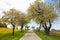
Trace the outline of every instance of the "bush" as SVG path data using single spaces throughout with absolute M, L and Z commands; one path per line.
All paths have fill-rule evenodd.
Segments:
M 2 27 L 7 28 L 7 27 L 6 23 L 0 23 L 0 27 Z

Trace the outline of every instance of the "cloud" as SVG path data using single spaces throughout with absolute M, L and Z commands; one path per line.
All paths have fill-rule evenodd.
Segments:
M 10 9 L 13 8 L 20 10 L 26 13 L 27 9 L 28 8 L 30 3 L 34 1 L 35 0 L 1 0 L 0 3 L 1 7 L 0 5 L 0 16 L 2 16 L 2 12 Z
M 1 7 L 0 5 L 0 16 L 2 16 L 2 12 L 5 11 L 10 10 L 8 9 L 14 8 L 19 10 L 25 13 L 26 13 L 28 6 L 29 8 L 30 3 L 34 2 L 36 0 L 1 0 L 0 3 Z M 44 0 L 40 0 L 43 2 L 44 2 Z
M 0 8 L 0 10 L 3 10 L 3 8 Z
M 40 1 L 44 2 L 46 1 L 42 0 Z
M 34 0 L 1 0 L 0 3 L 1 7 L 0 5 L 0 8 L 3 8 L 3 10 L 7 10 L 11 8 L 15 8 L 20 10 L 24 12 L 26 12 L 28 7 L 29 7 L 29 5 L 30 3 L 36 1 Z M 44 2 L 44 0 L 40 0 L 43 2 Z M 1 6 L 1 4 L 2 4 L 2 5 Z

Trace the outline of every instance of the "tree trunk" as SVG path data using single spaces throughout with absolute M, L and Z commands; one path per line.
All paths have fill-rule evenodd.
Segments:
M 40 32 L 41 27 L 41 23 L 40 22 L 39 30 Z
M 50 30 L 48 29 L 46 30 L 45 31 L 46 35 L 49 36 L 50 34 Z
M 52 24 L 51 25 L 51 20 L 49 18 L 49 27 L 47 29 L 46 33 L 49 37 L 50 34 L 50 31 Z
M 51 22 L 50 18 L 49 20 L 49 25 L 50 25 L 48 29 L 50 29 L 52 25 Z
M 23 29 L 23 23 L 21 26 L 21 33 Z
M 15 25 L 12 24 L 13 28 L 12 36 L 13 35 L 14 36 Z
M 49 18 L 49 26 L 48 28 L 47 24 L 42 22 L 42 26 L 44 29 L 47 36 L 51 35 L 50 34 L 50 30 L 52 25 L 51 22 L 51 20 Z
M 46 23 L 42 24 L 43 28 L 44 28 L 45 32 L 48 37 L 50 35 L 50 26 L 48 27 Z M 51 25 L 49 24 L 49 25 Z

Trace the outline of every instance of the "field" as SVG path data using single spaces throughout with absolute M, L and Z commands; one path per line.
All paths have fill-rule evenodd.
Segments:
M 4 28 L 0 28 L 0 40 L 19 40 L 27 31 L 28 30 L 23 30 L 23 32 L 20 32 L 20 30 L 15 30 L 15 34 L 16 35 L 12 36 L 12 29 Z
M 50 31 L 50 36 L 46 36 L 44 32 L 43 31 L 37 32 L 39 31 L 33 31 L 43 40 L 60 40 L 60 34 L 56 32 L 52 31 L 51 33 Z

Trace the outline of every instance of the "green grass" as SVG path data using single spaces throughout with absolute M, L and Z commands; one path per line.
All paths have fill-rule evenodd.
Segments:
M 37 32 L 39 31 L 33 31 L 43 40 L 60 40 L 60 34 L 54 33 L 56 32 L 52 32 L 51 31 L 50 36 L 46 36 L 44 32 L 43 31 Z
M 3 32 L 5 33 L 1 32 L 0 33 L 0 40 L 19 40 L 23 35 L 24 37 L 24 35 L 27 31 L 28 30 L 23 30 L 23 32 L 17 31 L 16 30 L 14 36 L 13 37 L 11 31 L 10 33 L 6 32 L 8 33 Z M 5 31 L 5 30 L 4 29 L 4 31 Z

